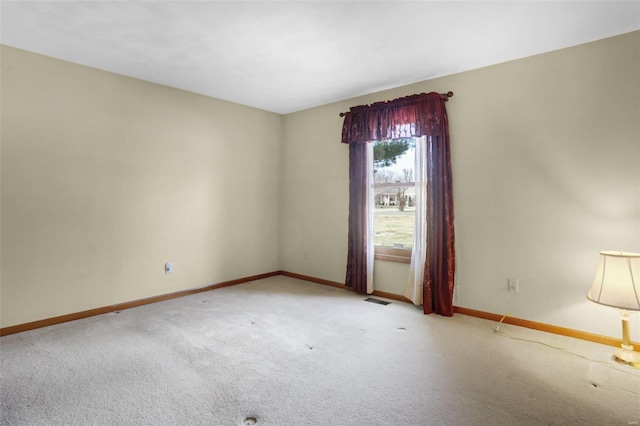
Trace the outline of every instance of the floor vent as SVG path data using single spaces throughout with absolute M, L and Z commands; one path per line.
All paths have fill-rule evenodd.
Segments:
M 391 302 L 381 300 L 369 297 L 363 300 L 365 301 L 382 305 L 387 305 L 391 303 Z

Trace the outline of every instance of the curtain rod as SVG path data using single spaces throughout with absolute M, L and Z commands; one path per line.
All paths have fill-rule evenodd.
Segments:
M 453 97 L 454 93 L 452 91 L 448 91 L 447 93 L 440 94 L 442 98 L 446 101 L 451 97 Z M 340 112 L 339 115 L 340 117 L 344 117 L 346 113 L 344 112 Z

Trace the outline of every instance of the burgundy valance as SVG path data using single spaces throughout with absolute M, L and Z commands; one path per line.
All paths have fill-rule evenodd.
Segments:
M 349 112 L 343 113 L 344 119 L 342 134 L 342 143 L 362 143 L 377 140 L 387 140 L 408 137 L 437 136 L 441 134 L 442 125 L 447 119 L 444 103 L 453 93 L 442 94 L 433 92 L 407 96 L 389 101 L 378 102 L 373 104 L 351 107 Z

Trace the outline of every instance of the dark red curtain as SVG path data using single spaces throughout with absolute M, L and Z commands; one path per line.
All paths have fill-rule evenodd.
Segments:
M 442 132 L 442 122 L 446 113 L 444 102 L 448 99 L 448 95 L 431 92 L 399 98 L 391 101 L 380 102 L 369 105 L 352 107 L 349 112 L 345 113 L 342 134 L 342 143 L 363 143 L 378 140 L 387 140 L 408 137 L 435 136 Z
M 349 145 L 349 195 L 348 246 L 347 269 L 345 282 L 347 287 L 353 288 L 357 292 L 366 293 L 367 289 L 367 246 L 366 242 L 367 236 L 366 186 L 367 166 L 367 145 L 354 143 Z
M 429 136 L 427 153 L 428 169 L 427 198 L 427 248 L 423 289 L 423 308 L 425 313 L 436 313 L 447 316 L 453 316 L 453 293 L 455 266 L 452 178 L 448 124 L 445 102 L 452 93 L 442 94 L 432 92 L 413 95 L 385 102 L 353 107 L 345 114 L 342 132 L 342 142 L 350 145 L 350 192 L 348 252 L 346 284 L 359 291 L 366 291 L 366 213 L 365 208 L 366 156 L 365 143 L 377 140 L 385 140 L 406 137 Z
M 434 313 L 446 316 L 453 316 L 453 297 L 455 266 L 455 251 L 453 214 L 452 175 L 447 117 L 445 112 L 443 119 L 443 125 L 440 136 L 432 137 L 428 143 L 427 152 L 427 235 L 425 269 L 425 274 L 423 284 L 423 309 L 425 314 Z

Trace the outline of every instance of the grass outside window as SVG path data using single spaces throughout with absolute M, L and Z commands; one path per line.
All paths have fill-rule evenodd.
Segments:
M 411 254 L 415 222 L 415 207 L 408 207 L 403 211 L 399 211 L 397 207 L 383 207 L 377 206 L 374 212 L 375 232 L 374 236 L 375 248 L 375 259 L 405 263 L 410 263 Z

